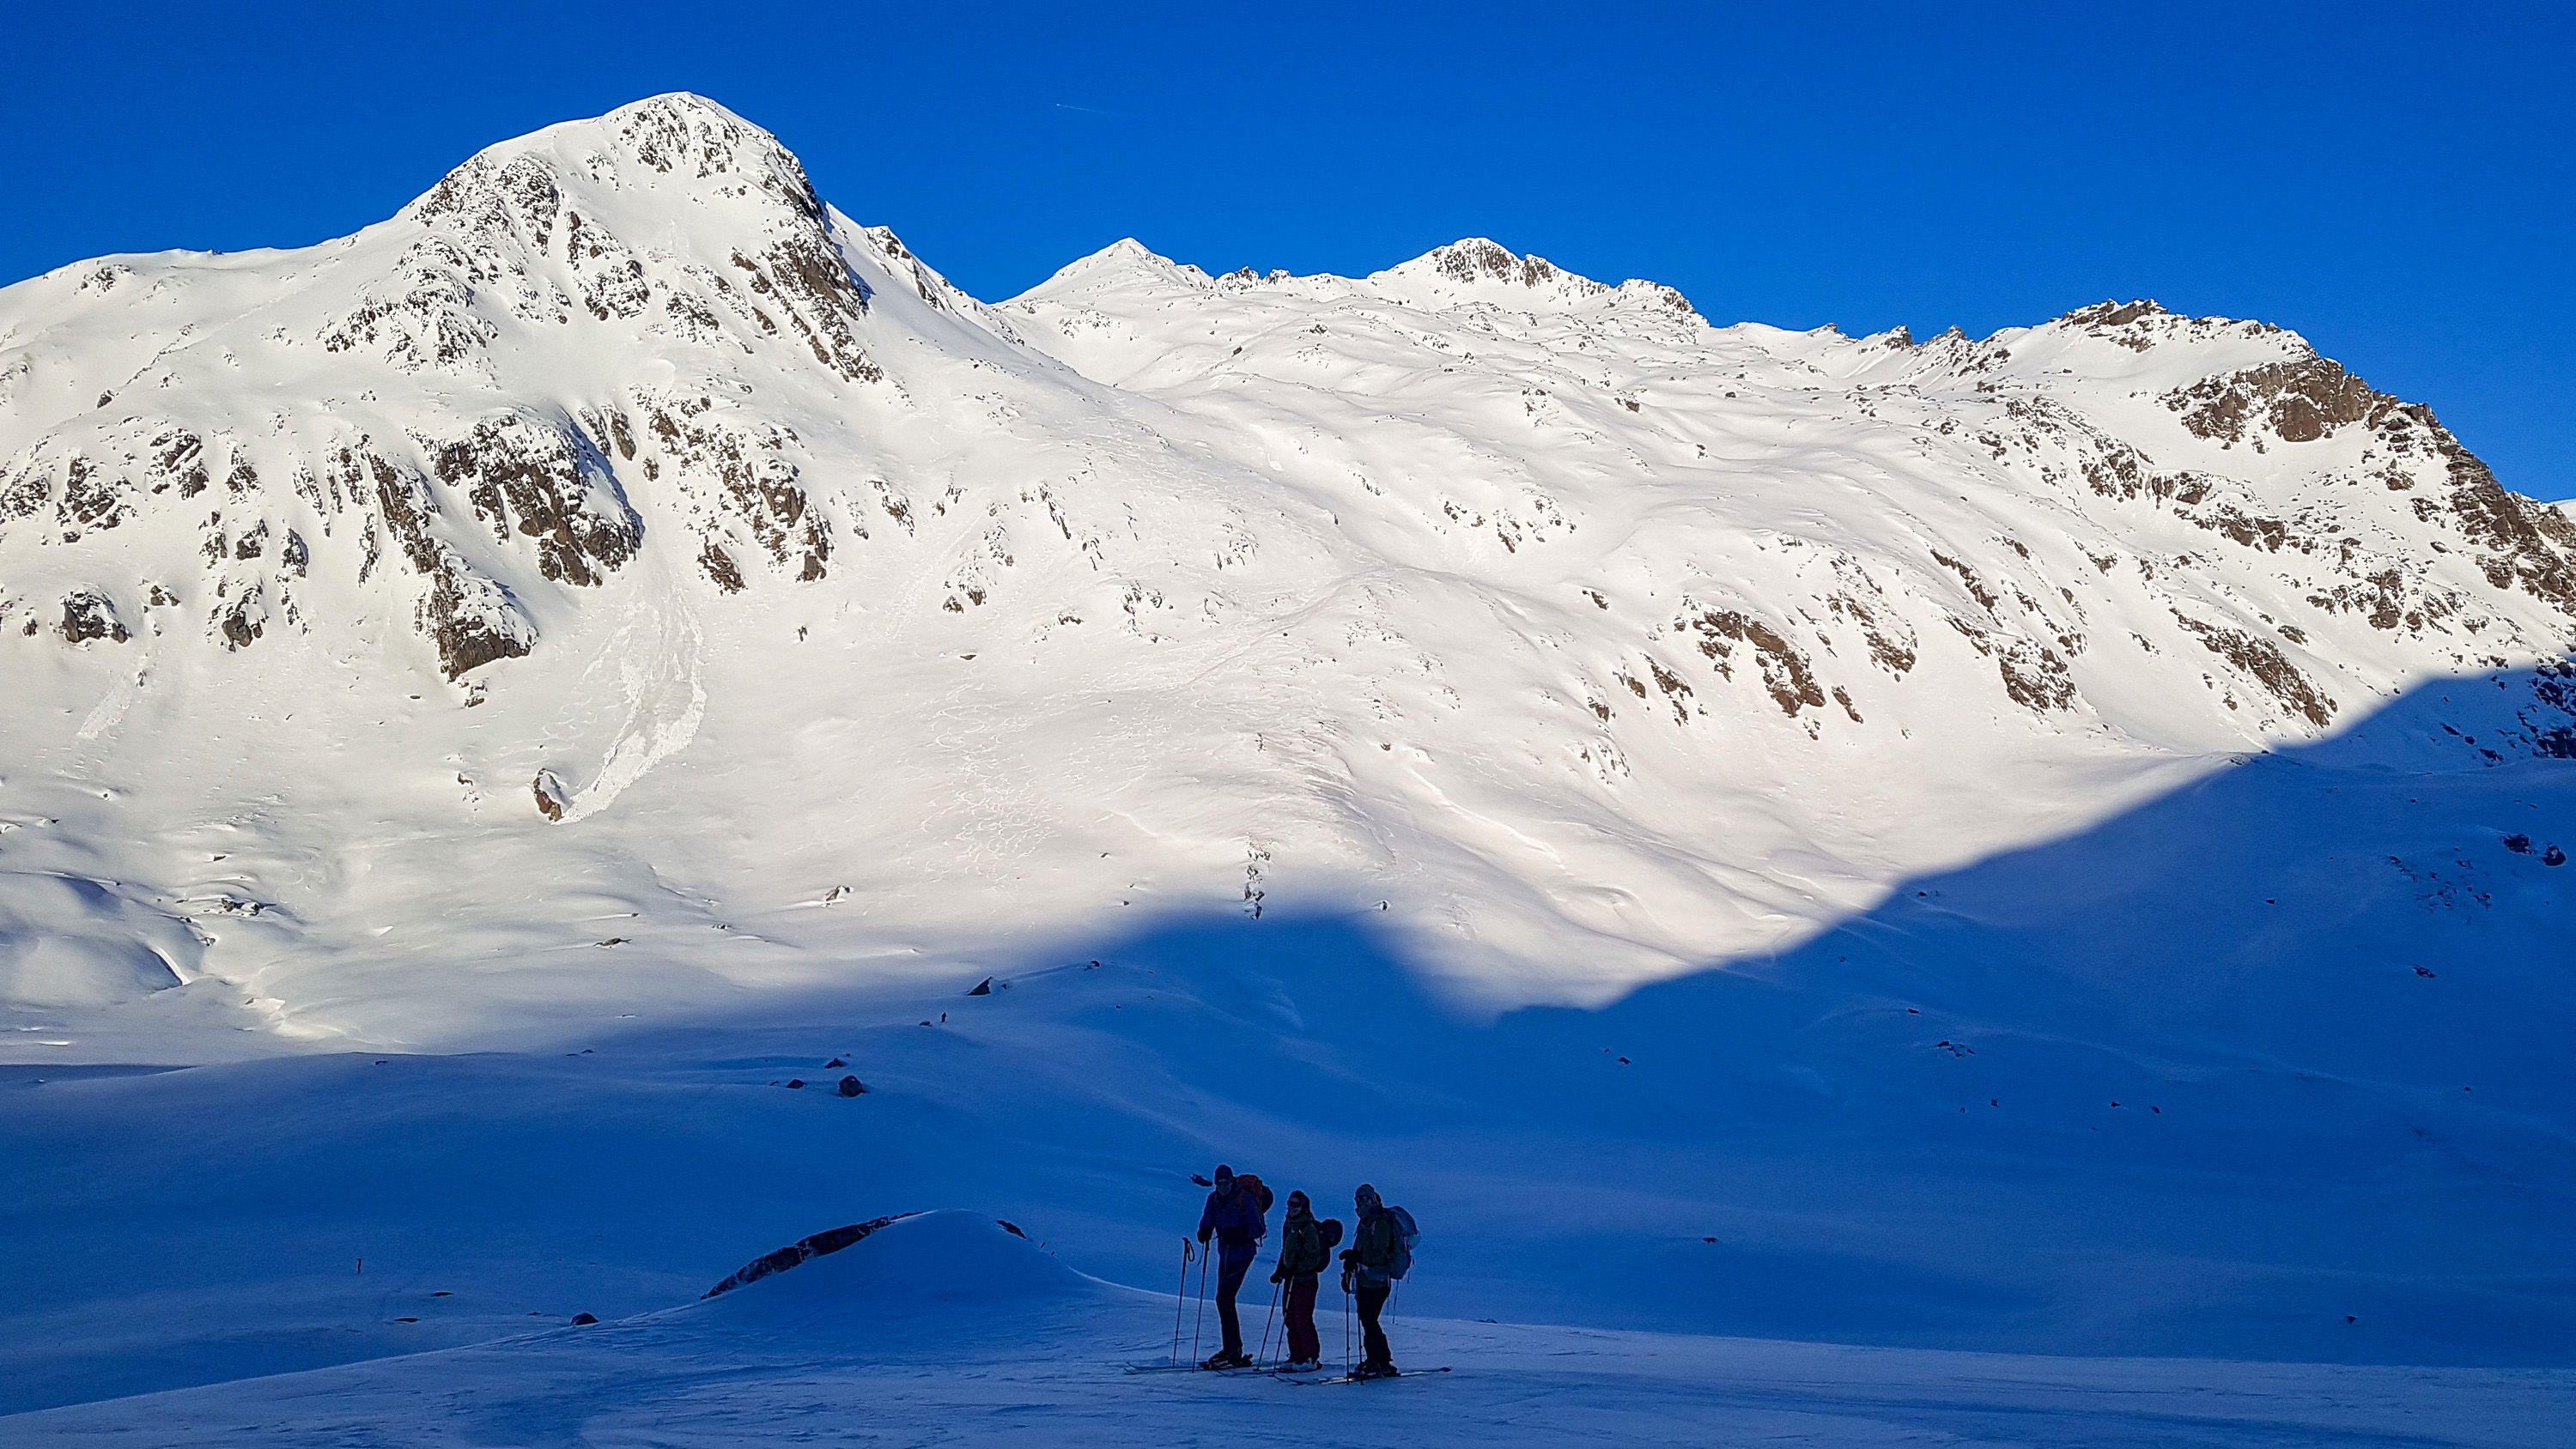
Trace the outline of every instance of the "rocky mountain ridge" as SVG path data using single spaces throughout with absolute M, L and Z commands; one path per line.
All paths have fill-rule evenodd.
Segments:
M 2510 494 L 2425 408 L 2377 392 L 2293 335 L 2263 324 L 2174 316 L 2151 302 L 2103 303 L 1988 338 L 1787 334 L 1753 324 L 1710 330 L 1679 294 L 1639 281 L 1608 289 L 1474 238 L 1365 280 L 1198 275 L 1124 242 L 1005 307 L 1050 331 L 1056 350 L 1097 376 L 1182 403 L 1266 389 L 1316 407 L 1287 426 L 1365 437 L 1373 395 L 1349 390 L 1330 400 L 1296 365 L 1332 367 L 1326 343 L 1304 342 L 1275 368 L 1236 345 L 1220 359 L 1208 339 L 1278 344 L 1289 317 L 1320 337 L 1330 317 L 1385 335 L 1428 308 L 1447 308 L 1511 356 L 1480 381 L 1496 391 L 1535 369 L 1563 384 L 1519 389 L 1530 426 L 1564 425 L 1549 454 L 1592 451 L 1595 473 L 1703 468 L 1758 487 L 1772 482 L 1750 451 L 1713 461 L 1706 428 L 1742 449 L 1772 443 L 1709 404 L 1740 395 L 1798 414 L 1829 396 L 1861 446 L 1910 446 L 1953 482 L 1965 478 L 2040 505 L 2066 539 L 2092 535 L 2057 573 L 2009 532 L 1977 540 L 1921 529 L 1909 559 L 1903 588 L 1994 661 L 2000 687 L 2015 703 L 2042 712 L 2075 709 L 2081 690 L 2068 665 L 2089 643 L 2081 620 L 2102 576 L 2129 562 L 2163 593 L 2172 619 L 2131 637 L 2145 652 L 2179 642 L 2183 658 L 2210 655 L 2228 710 L 2254 695 L 2274 728 L 2325 729 L 2342 703 L 2314 680 L 2370 646 L 2295 663 L 2317 616 L 2353 616 L 2429 650 L 2442 668 L 2478 668 L 2558 655 L 2569 639 L 2571 525 L 2559 509 Z M 1834 620 L 1863 634 L 1871 658 L 1897 678 L 1913 666 L 1913 629 L 1880 630 L 1885 591 L 1874 583 L 1812 590 L 1762 623 L 1730 609 L 1667 622 L 1721 661 L 1759 629 L 1766 685 L 1788 715 L 1822 706 L 1811 660 L 1834 652 L 1829 637 L 1792 648 L 1783 638 Z M 1427 373 L 1472 371 L 1477 358 L 1417 332 L 1405 365 Z M 1898 491 L 1943 479 L 1849 476 L 1870 490 L 1860 508 L 1883 512 Z M 1500 508 L 1494 542 L 1511 553 L 1525 536 Z M 1819 471 L 1888 471 L 1883 459 L 1844 457 Z M 1838 550 L 1835 572 L 1870 581 L 1863 558 Z M 1669 446 L 1651 466 L 1622 427 Z M 1984 569 L 1964 560 L 1999 543 L 2012 556 Z M 1484 527 L 1484 515 L 1442 502 L 1453 521 Z M 1435 418 L 1456 439 L 1471 435 L 1462 418 Z M 2501 610 L 2485 604 L 2493 591 L 2517 596 Z

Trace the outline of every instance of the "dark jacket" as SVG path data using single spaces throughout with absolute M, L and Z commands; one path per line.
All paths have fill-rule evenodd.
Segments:
M 1272 1279 L 1276 1282 L 1314 1278 L 1326 1269 L 1332 1261 L 1331 1250 L 1341 1240 L 1342 1226 L 1338 1220 L 1319 1220 L 1307 1213 L 1293 1213 L 1283 1220 L 1280 1253 Z
M 1237 1252 L 1246 1251 L 1266 1235 L 1265 1213 L 1271 1201 L 1267 1187 L 1249 1190 L 1239 1186 L 1232 1192 L 1210 1191 L 1197 1232 L 1202 1243 L 1213 1235 L 1220 1246 Z
M 1352 1247 L 1343 1254 L 1344 1261 L 1351 1267 L 1358 1282 L 1367 1286 L 1385 1286 L 1391 1282 L 1388 1269 L 1395 1256 L 1399 1232 L 1393 1213 L 1381 1206 L 1368 1210 L 1360 1216 L 1353 1234 Z

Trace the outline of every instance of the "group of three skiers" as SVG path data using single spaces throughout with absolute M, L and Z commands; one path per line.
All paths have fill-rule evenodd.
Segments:
M 1349 1376 L 1356 1379 L 1398 1375 L 1380 1319 L 1396 1280 L 1406 1276 L 1418 1233 L 1407 1210 L 1386 1205 L 1373 1187 L 1364 1183 L 1353 1192 L 1357 1219 L 1351 1246 L 1340 1253 L 1343 1289 L 1352 1298 L 1364 1329 L 1365 1355 Z M 1264 1239 L 1273 1193 L 1256 1175 L 1236 1175 L 1228 1165 L 1218 1165 L 1196 1235 L 1200 1244 L 1214 1243 L 1222 1348 L 1200 1366 L 1210 1369 L 1249 1367 L 1253 1361 L 1244 1353 L 1236 1297 Z M 1270 1281 L 1280 1285 L 1287 1332 L 1287 1372 L 1319 1369 L 1321 1346 L 1313 1315 L 1320 1275 L 1330 1264 L 1343 1227 L 1337 1219 L 1317 1219 L 1304 1192 L 1291 1191 L 1281 1229 L 1281 1246 Z

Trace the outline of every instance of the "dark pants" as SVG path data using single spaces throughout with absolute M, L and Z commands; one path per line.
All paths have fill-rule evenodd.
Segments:
M 1320 1340 L 1313 1316 L 1319 1282 L 1313 1274 L 1291 1278 L 1287 1287 L 1284 1310 L 1288 1346 L 1287 1355 L 1291 1361 L 1318 1360 L 1321 1356 Z
M 1242 1341 L 1236 1303 L 1237 1292 L 1257 1256 L 1257 1244 L 1246 1244 L 1240 1249 L 1227 1245 L 1220 1247 L 1218 1301 L 1224 1352 L 1233 1355 L 1241 1355 Z
M 1373 1286 L 1361 1284 L 1355 1288 L 1354 1296 L 1364 1332 L 1365 1362 L 1391 1365 L 1391 1354 L 1380 1320 L 1380 1315 L 1392 1291 L 1391 1284 Z

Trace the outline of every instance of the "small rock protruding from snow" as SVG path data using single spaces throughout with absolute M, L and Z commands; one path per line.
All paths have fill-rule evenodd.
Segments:
M 132 637 L 121 620 L 111 600 L 105 594 L 92 590 L 81 590 L 66 596 L 63 602 L 61 629 L 66 641 L 76 643 L 103 638 L 122 645 Z
M 538 772 L 532 783 L 537 810 L 549 820 L 559 822 L 563 820 L 571 802 L 569 790 L 559 776 L 549 768 Z

